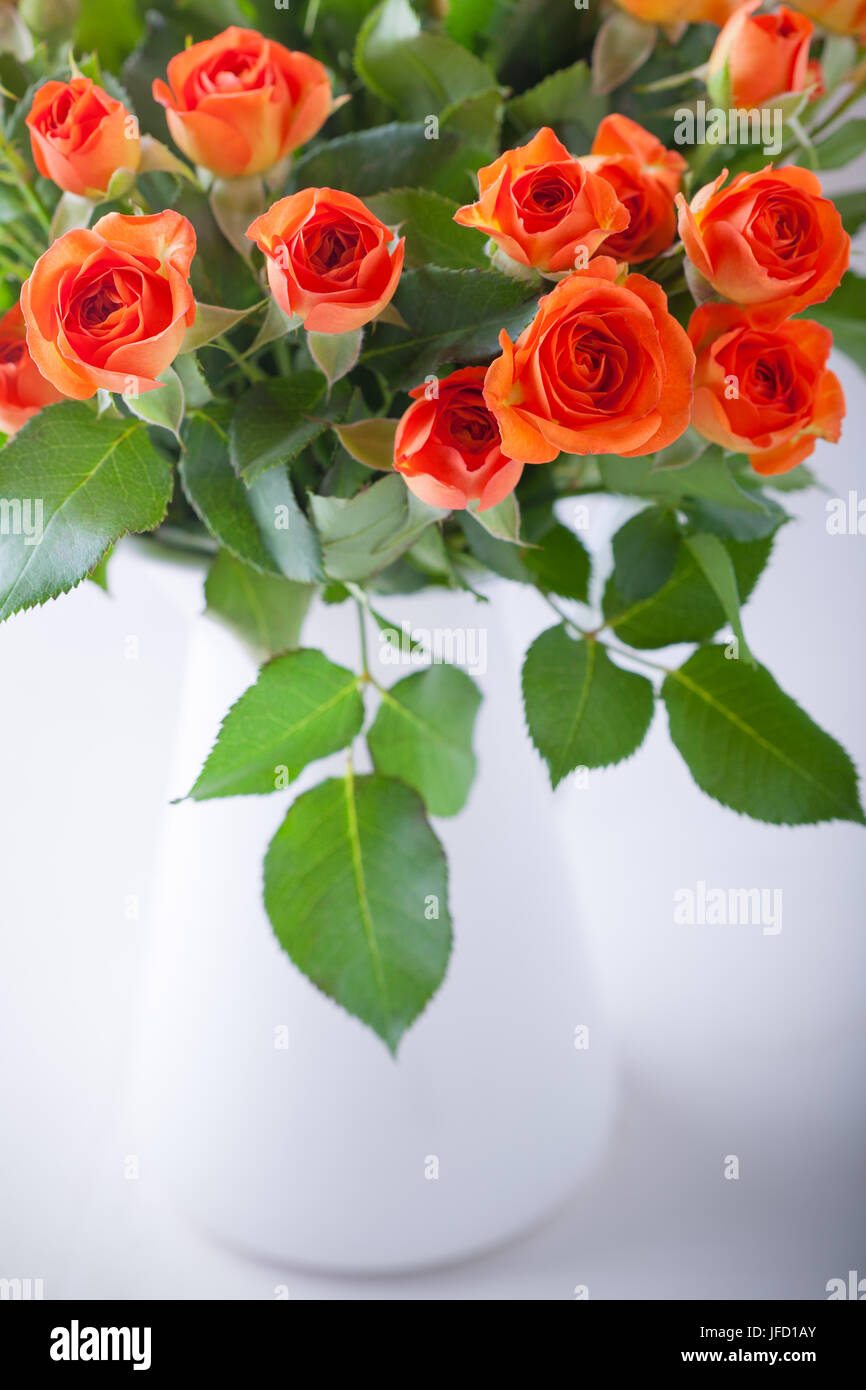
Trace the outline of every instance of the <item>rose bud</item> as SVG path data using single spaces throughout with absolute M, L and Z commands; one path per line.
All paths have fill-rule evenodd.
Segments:
M 792 319 L 774 328 L 758 328 L 733 305 L 711 303 L 696 309 L 688 328 L 697 356 L 692 424 L 702 435 L 727 449 L 747 454 L 752 467 L 760 474 L 776 474 L 791 470 L 812 453 L 818 437 L 837 442 L 846 405 L 837 377 L 825 368 L 833 341 L 830 331 L 812 320 Z
M 105 215 L 91 229 L 71 230 L 59 238 L 38 260 L 20 295 L 27 328 L 27 345 L 41 373 L 66 395 L 80 399 L 90 398 L 101 388 L 111 392 L 141 393 L 160 387 L 157 377 L 172 363 L 196 311 L 188 276 L 196 245 L 194 228 L 186 218 L 171 210 L 148 216 Z
M 798 0 L 798 9 L 809 16 L 823 28 L 836 34 L 854 36 L 866 42 L 866 0 Z
M 212 39 L 195 44 L 171 59 L 167 69 L 168 84 L 157 79 L 153 84 L 153 98 L 166 108 L 166 119 L 174 142 L 193 162 L 226 179 L 261 174 L 314 136 L 330 115 L 334 103 L 326 67 L 307 54 L 292 51 L 254 31 L 232 26 Z
M 394 467 L 403 475 L 410 490 L 428 505 L 453 509 L 465 509 L 470 502 L 477 502 L 479 512 L 497 504 L 513 491 L 525 466 L 503 453 L 499 427 L 484 400 L 483 389 L 486 367 L 468 367 L 457 370 L 439 382 L 434 396 L 428 386 L 420 386 L 409 392 L 414 402 L 400 419 L 395 438 Z
M 404 243 L 355 196 L 326 188 L 308 188 L 277 201 L 266 213 L 255 219 L 246 232 L 266 255 L 268 279 L 276 302 L 286 314 L 300 317 L 312 333 L 338 334 L 354 330 L 373 320 L 392 299 L 403 267 Z
M 675 240 L 677 221 L 674 198 L 680 187 L 681 176 L 688 166 L 686 160 L 678 153 L 668 150 L 653 136 L 637 123 L 622 115 L 614 114 L 604 117 L 598 128 L 590 155 L 581 161 L 587 169 L 598 174 L 611 184 L 619 200 L 628 209 L 630 220 L 625 230 L 606 237 L 602 253 L 624 262 L 634 263 L 650 259 L 664 252 Z
M 96 201 L 106 198 L 113 175 L 120 169 L 128 170 L 130 185 L 140 162 L 140 142 L 137 122 L 121 103 L 86 78 L 76 78 L 68 82 L 48 81 L 36 91 L 30 112 L 26 119 L 34 161 L 40 174 L 67 192 Z
M 0 320 L 0 431 L 8 436 L 14 435 L 21 426 L 44 406 L 64 399 L 63 395 L 40 373 L 31 356 L 26 343 L 26 326 L 19 304 L 15 304 Z
M 769 167 L 763 171 L 738 175 L 727 188 L 722 188 L 727 171 L 699 191 L 690 205 L 678 194 L 680 234 L 692 265 L 718 294 L 749 311 L 754 321 L 770 325 L 830 297 L 848 266 L 850 241 L 832 201 L 822 197 L 819 179 L 811 172 L 791 165 L 775 170 Z
M 491 164 L 478 170 L 479 201 L 458 209 L 454 221 L 486 233 L 507 256 L 521 265 L 551 273 L 572 271 L 580 248 L 589 259 L 610 233 L 623 231 L 628 224 L 628 213 L 608 182 L 588 170 L 566 150 L 550 128 L 545 127 L 525 146 L 507 152 Z
M 694 355 L 686 333 L 669 312 L 662 288 L 643 276 L 631 273 L 622 284 L 616 283 L 617 265 L 611 258 L 598 257 L 584 270 L 564 279 L 540 302 L 537 316 L 513 344 L 504 331 L 499 335 L 502 354 L 487 370 L 484 398 L 499 422 L 504 451 L 533 464 L 554 460 L 560 451 L 578 454 L 612 453 L 630 457 L 651 453 L 668 445 L 683 433 L 689 422 Z
M 803 91 L 808 85 L 809 46 L 815 28 L 811 21 L 784 6 L 772 14 L 753 14 L 763 0 L 745 0 L 727 22 L 716 40 L 707 68 L 706 85 L 711 100 L 724 109 L 743 109 L 759 107 L 784 94 Z

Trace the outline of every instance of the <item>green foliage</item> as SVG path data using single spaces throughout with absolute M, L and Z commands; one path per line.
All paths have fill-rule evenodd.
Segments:
M 426 819 L 420 797 L 409 787 L 380 775 L 349 777 L 326 781 L 295 800 L 266 855 L 264 901 L 278 940 L 295 964 L 328 996 L 375 1031 L 393 1054 L 404 1031 L 422 1011 L 444 978 L 451 946 L 451 927 L 447 903 L 447 866 L 441 846 Z
M 312 588 L 271 574 L 263 574 L 237 559 L 225 549 L 217 552 L 206 579 L 204 589 L 208 613 L 237 633 L 260 659 L 266 659 L 297 647 L 301 626 L 313 593 Z
M 724 648 L 704 646 L 665 679 L 661 692 L 667 708 L 672 738 L 699 787 L 724 805 L 763 821 L 789 825 L 839 819 L 865 822 L 857 791 L 857 776 L 850 758 L 834 739 L 817 726 L 777 684 L 766 668 L 726 659 Z
M 189 795 L 193 799 L 273 792 L 309 763 L 348 746 L 363 722 L 363 705 L 353 673 L 328 661 L 319 651 L 298 650 L 275 658 L 261 669 L 256 683 L 242 695 L 225 717 L 216 742 Z
M 173 485 L 170 466 L 151 444 L 144 424 L 138 419 L 97 417 L 84 403 L 66 402 L 48 407 L 30 420 L 0 454 L 0 491 L 5 515 L 0 553 L 0 619 L 53 598 L 75 586 L 96 567 L 110 546 L 124 534 L 154 529 L 164 517 Z
M 625 759 L 639 747 L 651 723 L 654 707 L 652 682 L 613 663 L 603 646 L 595 640 L 575 640 L 562 625 L 544 631 L 529 648 L 523 668 L 523 694 L 527 726 L 533 743 L 547 764 L 553 788 L 576 767 L 599 768 Z
M 381 693 L 382 701 L 376 718 L 366 737 L 376 770 L 406 783 L 418 790 L 430 814 L 451 817 L 463 808 L 475 775 L 475 760 L 472 750 L 472 731 L 482 695 L 470 677 L 456 667 L 440 664 L 408 676 Z

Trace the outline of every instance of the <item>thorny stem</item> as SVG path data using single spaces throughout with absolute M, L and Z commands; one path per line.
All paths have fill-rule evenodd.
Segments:
M 361 678 L 366 681 L 371 680 L 369 669 L 364 604 L 356 598 L 359 628 L 359 640 L 362 670 L 361 671 Z

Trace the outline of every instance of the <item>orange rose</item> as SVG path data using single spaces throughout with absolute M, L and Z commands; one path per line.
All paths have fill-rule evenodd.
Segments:
M 840 383 L 826 365 L 832 343 L 832 333 L 814 321 L 793 319 L 771 329 L 755 327 L 746 315 L 730 304 L 702 305 L 692 316 L 688 332 L 697 354 L 693 424 L 701 434 L 727 449 L 748 454 L 751 465 L 759 474 L 776 474 L 791 470 L 813 452 L 817 437 L 838 441 L 846 406 Z
M 544 272 L 570 271 L 575 266 L 578 249 L 583 248 L 587 257 L 592 256 L 609 233 L 623 231 L 628 223 L 628 212 L 618 199 L 609 182 L 586 170 L 564 147 L 549 127 L 542 128 L 526 146 L 506 152 L 494 163 L 478 170 L 479 200 L 458 210 L 454 221 L 488 234 L 511 259 Z
M 680 24 L 707 22 L 722 26 L 736 7 L 737 0 L 614 0 L 619 7 L 644 22 L 664 26 L 675 26 Z
M 703 278 L 723 297 L 749 310 L 754 322 L 772 324 L 828 298 L 838 285 L 848 264 L 850 243 L 834 204 L 821 196 L 821 183 L 813 173 L 794 166 L 774 170 L 769 165 L 764 171 L 737 176 L 726 189 L 721 189 L 728 171 L 698 192 L 689 207 L 678 194 L 680 233 L 689 259 Z
M 121 103 L 86 78 L 77 78 L 68 82 L 48 81 L 36 91 L 26 123 L 29 130 L 33 157 L 40 174 L 65 191 L 98 201 L 106 196 L 113 175 L 120 169 L 130 170 L 130 182 L 140 163 L 140 142 L 137 122 Z
M 853 36 L 866 40 L 866 0 L 797 0 L 798 8 L 824 28 L 837 34 Z
M 420 386 L 409 392 L 415 403 L 401 417 L 395 438 L 394 467 L 403 474 L 411 491 L 430 506 L 464 510 L 470 501 L 477 501 L 479 512 L 497 504 L 514 490 L 525 466 L 503 453 L 499 428 L 484 399 L 483 390 L 486 367 L 468 367 L 455 371 L 438 383 L 438 395 L 431 397 L 427 386 Z
M 625 231 L 606 237 L 602 252 L 620 261 L 635 263 L 653 258 L 668 248 L 676 236 L 676 209 L 673 199 L 679 189 L 682 174 L 688 166 L 686 160 L 676 152 L 669 151 L 653 136 L 636 122 L 619 114 L 605 116 L 598 128 L 590 156 L 582 160 L 584 167 L 598 174 L 611 184 L 618 198 L 628 210 L 631 219 Z
M 41 373 L 67 396 L 82 399 L 93 397 L 100 388 L 113 392 L 129 391 L 131 382 L 139 393 L 158 388 L 157 377 L 173 362 L 188 326 L 195 320 L 195 303 L 187 277 L 195 250 L 195 231 L 188 220 L 172 210 L 148 216 L 129 216 L 109 212 L 89 230 L 72 230 L 60 237 L 38 260 L 21 293 L 29 350 Z
M 308 188 L 277 201 L 266 213 L 255 219 L 246 232 L 266 255 L 269 282 L 274 298 L 285 313 L 300 317 L 310 331 L 335 335 L 354 330 L 376 317 L 391 299 L 397 286 L 403 266 L 404 243 L 355 196 L 326 188 Z
M 63 395 L 39 372 L 27 348 L 25 322 L 20 307 L 17 303 L 0 320 L 0 431 L 9 436 L 15 434 L 25 422 L 44 406 L 64 399 Z
M 576 454 L 614 453 L 621 456 L 639 456 L 661 449 L 680 436 L 689 423 L 694 355 L 686 333 L 669 313 L 665 294 L 659 286 L 639 274 L 630 274 L 621 285 L 616 282 L 616 262 L 599 256 L 585 270 L 565 278 L 540 302 L 537 316 L 513 345 L 504 331 L 499 337 L 503 353 L 487 370 L 484 398 L 499 422 L 505 453 L 534 464 L 553 460 L 561 450 Z
M 811 21 L 784 6 L 772 14 L 754 15 L 763 0 L 745 0 L 724 26 L 711 53 L 706 78 L 708 92 L 713 102 L 725 109 L 745 109 L 759 107 L 783 94 L 802 91 L 808 84 L 809 49 L 814 27 Z
M 307 54 L 291 51 L 255 31 L 232 26 L 212 39 L 197 43 L 171 59 L 167 69 L 168 85 L 160 80 L 153 82 L 153 97 L 166 108 L 168 127 L 176 144 L 193 162 L 224 178 L 245 177 L 263 172 L 314 136 L 330 115 L 333 103 L 330 83 L 325 66 Z

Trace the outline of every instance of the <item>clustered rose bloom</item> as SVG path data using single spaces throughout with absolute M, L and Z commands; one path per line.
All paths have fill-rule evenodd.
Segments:
M 114 174 L 123 168 L 133 176 L 140 163 L 140 143 L 137 123 L 123 105 L 87 78 L 76 78 L 68 82 L 48 81 L 36 91 L 26 122 L 29 131 L 33 156 L 39 173 L 65 191 L 97 200 L 105 197 Z
M 611 184 L 618 198 L 628 211 L 630 220 L 625 230 L 607 236 L 602 249 L 604 254 L 629 263 L 635 263 L 656 257 L 671 246 L 676 234 L 677 219 L 674 198 L 679 190 L 682 175 L 688 166 L 686 160 L 678 153 L 668 150 L 652 135 L 637 123 L 617 113 L 602 118 L 589 156 L 581 160 L 585 168 L 598 174 Z
M 19 305 L 15 304 L 0 320 L 0 432 L 12 436 L 30 418 L 44 406 L 64 399 L 63 395 L 41 374 L 33 360 L 27 347 L 25 321 Z
M 157 79 L 153 84 L 153 97 L 166 108 L 166 117 L 173 140 L 193 162 L 226 179 L 261 174 L 314 136 L 330 115 L 334 103 L 326 67 L 305 53 L 292 51 L 254 31 L 231 26 L 213 39 L 197 43 L 171 59 L 167 69 L 168 84 Z
M 267 212 L 253 221 L 246 233 L 266 255 L 269 283 L 276 302 L 285 313 L 300 317 L 309 331 L 334 335 L 354 330 L 373 320 L 391 300 L 401 275 L 405 244 L 354 195 L 326 188 L 308 188 L 277 201 Z
M 809 71 L 809 50 L 814 27 L 810 20 L 784 6 L 771 14 L 755 14 L 763 0 L 745 0 L 722 29 L 709 59 L 706 78 L 709 97 L 720 107 L 742 109 L 759 107 L 784 94 L 803 91 L 813 80 Z
M 613 453 L 630 458 L 656 451 L 677 439 L 689 424 L 694 354 L 686 334 L 669 312 L 662 287 L 636 273 L 617 284 L 617 263 L 603 255 L 562 281 L 540 301 L 537 315 L 514 344 L 503 330 L 500 336 L 502 355 L 488 368 L 484 398 L 499 422 L 503 447 L 511 457 L 533 463 L 552 461 L 562 451 L 576 454 Z
M 760 474 L 776 474 L 790 470 L 813 453 L 817 437 L 838 441 L 845 409 L 844 396 L 836 376 L 825 367 L 832 344 L 832 334 L 819 323 L 795 318 L 772 329 L 758 328 L 734 305 L 713 303 L 696 309 L 688 330 L 697 355 L 693 422 L 701 434 L 727 449 L 748 454 L 752 467 Z
M 482 231 L 492 238 L 501 250 L 518 263 L 547 273 L 573 270 L 578 252 L 582 247 L 586 259 L 594 254 L 608 234 L 625 231 L 630 216 L 608 181 L 591 172 L 569 153 L 550 128 L 545 127 L 525 146 L 508 151 L 490 165 L 478 170 L 479 201 L 459 209 L 454 218 L 459 224 Z
M 89 230 L 71 230 L 59 238 L 39 259 L 21 291 L 21 305 L 27 326 L 27 345 L 40 372 L 63 394 L 80 399 L 90 398 L 101 388 L 114 393 L 128 390 L 132 378 L 139 393 L 160 387 L 156 378 L 172 363 L 195 316 L 195 304 L 188 278 L 196 243 L 193 225 L 176 211 L 166 211 L 145 217 L 108 213 Z
M 516 486 L 525 465 L 504 454 L 499 428 L 484 399 L 483 389 L 486 367 L 468 367 L 457 370 L 438 383 L 436 395 L 431 395 L 427 386 L 420 386 L 409 392 L 414 401 L 399 422 L 395 440 L 394 467 L 403 474 L 411 491 L 429 505 L 452 509 L 464 509 L 473 500 L 481 512 L 501 502 Z
M 814 173 L 798 167 L 769 168 L 759 172 L 740 175 L 726 188 L 722 188 L 727 172 L 700 190 L 689 206 L 678 194 L 680 236 L 692 265 L 718 294 L 749 311 L 755 323 L 772 324 L 828 298 L 837 287 L 848 264 L 850 241 L 834 203 L 821 196 L 821 185 Z

